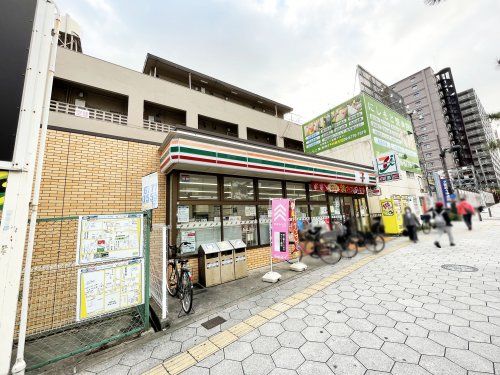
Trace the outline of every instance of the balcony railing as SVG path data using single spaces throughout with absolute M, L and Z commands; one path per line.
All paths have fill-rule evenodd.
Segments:
M 92 108 L 82 107 L 76 106 L 72 104 L 51 100 L 50 105 L 50 110 L 55 112 L 64 113 L 75 116 L 80 117 L 92 119 L 123 125 L 127 125 L 127 115 L 119 114 Z
M 159 122 L 152 121 L 145 119 L 143 121 L 143 127 L 148 130 L 156 131 L 160 132 L 164 132 L 166 133 L 175 130 L 175 127 L 171 125 Z

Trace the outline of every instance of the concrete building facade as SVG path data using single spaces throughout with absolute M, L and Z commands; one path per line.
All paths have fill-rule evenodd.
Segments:
M 480 186 L 483 190 L 494 189 L 498 189 L 500 180 L 500 151 L 497 149 L 490 149 L 491 142 L 496 140 L 497 138 L 493 131 L 492 124 L 474 89 L 469 89 L 458 93 L 460 107 L 464 122 L 468 140 L 471 148 L 474 167 L 476 171 L 476 176 Z

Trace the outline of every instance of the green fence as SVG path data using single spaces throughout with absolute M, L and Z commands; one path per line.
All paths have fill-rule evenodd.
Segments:
M 143 253 L 139 256 L 113 260 L 106 257 L 105 262 L 97 261 L 84 264 L 77 255 L 77 246 L 80 236 L 78 216 L 38 219 L 32 266 L 25 353 L 28 370 L 32 370 L 86 351 L 98 348 L 106 344 L 141 332 L 149 328 L 149 251 L 151 216 L 145 213 L 120 213 L 134 218 L 136 223 L 142 222 L 142 243 Z M 92 249 L 92 254 L 99 253 L 103 258 L 110 255 L 105 250 L 104 244 Z M 115 236 L 112 248 L 119 248 L 118 241 L 123 241 L 128 236 L 120 234 Z M 142 288 L 143 292 L 141 297 L 136 293 Z M 13 358 L 17 347 L 17 340 L 14 345 Z M 96 243 L 107 241 L 98 239 Z M 18 320 L 20 313 L 20 302 L 18 312 Z M 142 277 L 136 274 L 142 271 Z

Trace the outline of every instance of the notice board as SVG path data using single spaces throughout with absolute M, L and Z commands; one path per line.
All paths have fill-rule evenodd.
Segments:
M 79 220 L 77 244 L 77 256 L 76 263 L 80 265 L 92 263 L 121 260 L 124 259 L 142 257 L 143 235 L 143 214 L 117 214 L 115 215 L 100 215 L 80 216 Z
M 144 266 L 143 259 L 137 259 L 129 261 L 120 262 L 92 267 L 78 269 L 77 312 L 76 320 L 79 321 L 139 305 L 144 304 Z

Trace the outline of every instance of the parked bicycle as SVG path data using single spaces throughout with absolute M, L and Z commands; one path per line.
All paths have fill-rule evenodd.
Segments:
M 421 220 L 421 225 L 420 223 L 419 229 L 425 234 L 429 234 L 431 230 L 432 227 L 431 222 L 431 215 L 427 214 L 425 214 L 420 216 Z
M 384 230 L 380 218 L 375 218 L 369 232 L 357 231 L 352 231 L 350 236 L 351 240 L 357 243 L 358 247 L 366 247 L 366 249 L 373 253 L 378 253 L 385 248 L 385 240 L 383 236 Z
M 335 264 L 343 257 L 350 258 L 354 257 L 358 251 L 357 244 L 352 241 L 346 236 L 343 233 L 343 228 L 335 226 L 332 231 L 321 233 L 322 228 L 320 225 L 307 230 L 303 234 L 299 245 L 301 253 L 301 257 L 304 255 L 309 255 L 315 258 L 319 258 L 327 264 Z
M 185 313 L 189 314 L 192 308 L 193 298 L 193 288 L 191 271 L 187 265 L 188 259 L 177 258 L 178 249 L 180 251 L 184 245 L 188 245 L 188 242 L 182 242 L 179 248 L 175 245 L 168 245 L 170 253 L 167 268 L 167 290 L 170 295 L 174 297 L 178 297 L 181 301 L 182 308 Z M 180 273 L 179 270 L 179 264 L 180 266 Z

